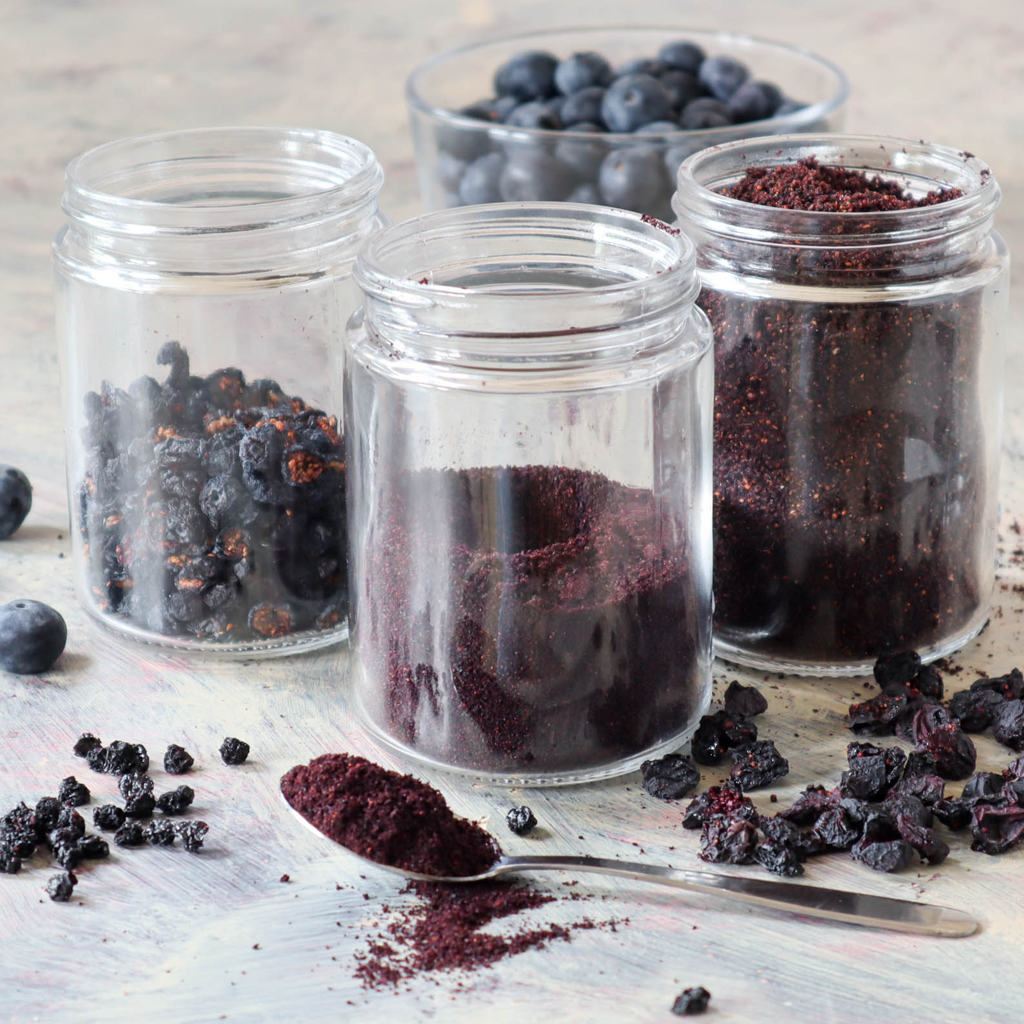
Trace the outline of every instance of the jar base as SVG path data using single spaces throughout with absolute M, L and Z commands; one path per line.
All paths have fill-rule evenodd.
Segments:
M 85 604 L 85 609 L 93 620 L 108 633 L 146 645 L 195 654 L 207 654 L 226 659 L 245 659 L 257 654 L 262 658 L 291 656 L 347 642 L 349 638 L 349 629 L 347 620 L 332 630 L 304 631 L 277 638 L 231 642 L 203 641 L 190 637 L 168 636 L 140 628 L 125 621 L 119 621 Z
M 713 643 L 715 658 L 742 667 L 801 676 L 813 676 L 834 678 L 872 675 L 874 660 L 853 660 L 845 662 L 829 661 L 804 661 L 773 656 L 749 650 L 715 636 Z M 916 648 L 924 663 L 929 663 L 953 653 L 965 645 L 980 633 L 987 623 L 991 610 L 987 605 L 972 618 L 967 626 L 952 637 L 933 645 Z

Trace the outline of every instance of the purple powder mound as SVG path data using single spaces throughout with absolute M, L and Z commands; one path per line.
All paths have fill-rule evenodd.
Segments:
M 693 581 L 684 553 L 685 526 L 667 502 L 646 490 L 619 485 L 599 474 L 558 467 L 531 466 L 419 471 L 386 484 L 367 537 L 366 572 L 375 585 L 356 596 L 355 633 L 368 680 L 364 703 L 374 722 L 393 738 L 431 759 L 495 772 L 583 770 L 629 757 L 683 733 L 700 712 L 706 685 L 707 597 Z
M 431 876 L 446 877 L 473 876 L 487 871 L 502 853 L 493 838 L 477 825 L 453 814 L 440 792 L 409 775 L 401 775 L 354 755 L 326 753 L 307 764 L 294 767 L 281 779 L 281 790 L 288 804 L 322 833 L 359 855 L 382 864 Z

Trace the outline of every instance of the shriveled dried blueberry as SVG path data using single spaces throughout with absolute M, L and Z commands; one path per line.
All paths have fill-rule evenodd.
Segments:
M 1013 805 L 1002 807 L 990 804 L 978 804 L 971 812 L 972 850 L 992 855 L 1000 854 L 1017 845 L 1024 836 L 1024 807 Z
M 167 747 L 164 757 L 164 769 L 171 774 L 182 774 L 189 770 L 194 764 L 194 758 L 180 745 L 172 744 Z
M 89 749 L 85 756 L 88 765 L 93 771 L 101 773 L 106 772 L 106 768 L 107 748 L 101 746 Z
M 773 741 L 761 740 L 732 751 L 730 755 L 734 763 L 729 777 L 744 790 L 763 787 L 768 785 L 789 772 L 789 762 L 778 753 Z
M 152 779 L 144 773 L 134 772 L 123 775 L 118 786 L 125 801 L 124 813 L 128 818 L 144 818 L 150 816 L 153 812 L 155 805 Z
M 0 822 L 0 842 L 5 844 L 21 857 L 29 857 L 35 849 L 39 838 L 35 810 L 21 802 L 4 815 Z
M 136 744 L 133 746 L 136 756 L 136 765 L 135 770 L 143 773 L 148 771 L 150 763 L 148 752 L 145 746 L 141 744 Z
M 695 1015 L 705 1013 L 710 997 L 710 993 L 702 987 L 687 988 L 676 998 L 670 1010 L 677 1015 Z
M 874 678 L 881 688 L 886 688 L 892 686 L 904 686 L 916 676 L 922 667 L 922 662 L 918 652 L 911 650 L 884 654 L 878 657 L 873 668 Z
M 791 821 L 797 825 L 812 825 L 822 813 L 833 806 L 834 802 L 830 793 L 819 785 L 809 785 L 789 809 L 780 812 L 779 817 Z
M 972 690 L 968 689 L 954 693 L 949 702 L 950 713 L 958 720 L 963 731 L 970 733 L 983 732 L 991 723 L 994 711 L 1005 703 L 1005 699 L 1000 692 L 986 689 Z
M 176 835 L 174 824 L 168 821 L 160 820 L 155 820 L 145 825 L 142 831 L 144 839 L 154 845 L 163 845 L 168 846 L 174 844 Z
M 250 745 L 234 737 L 226 737 L 220 747 L 220 752 L 223 762 L 230 765 L 239 765 L 245 762 L 250 752 Z
M 758 843 L 757 829 L 751 821 L 735 817 L 715 816 L 706 820 L 702 826 L 698 856 L 703 860 L 713 863 L 747 864 L 752 862 Z
M 83 733 L 74 744 L 73 751 L 75 755 L 84 758 L 92 750 L 102 746 L 100 739 L 90 733 Z
M 205 836 L 208 832 L 208 825 L 202 821 L 176 822 L 175 829 L 177 834 L 180 838 L 186 851 L 192 853 L 198 853 L 202 848 Z
M 93 809 L 93 825 L 105 831 L 115 831 L 123 825 L 125 820 L 125 813 L 121 808 L 113 804 L 107 804 Z
M 34 674 L 41 673 L 52 667 L 64 650 L 67 638 L 67 629 L 64 619 L 55 609 L 41 602 L 27 599 L 20 599 L 0 606 L 0 668 L 18 674 Z
M 76 838 L 80 838 L 85 833 L 85 821 L 81 814 L 69 805 L 62 805 L 53 828 L 67 830 Z
M 49 838 L 52 856 L 55 862 L 64 868 L 71 869 L 78 865 L 84 857 L 79 845 L 79 837 L 72 834 L 70 829 L 58 829 L 50 833 Z
M 715 765 L 720 762 L 726 751 L 726 744 L 717 720 L 713 716 L 705 715 L 701 719 L 691 741 L 691 754 L 695 762 L 704 765 Z
M 897 820 L 901 814 L 925 828 L 931 828 L 933 824 L 933 815 L 931 809 L 918 798 L 910 794 L 898 794 L 894 795 L 890 793 L 881 803 L 880 810 Z
M 991 725 L 993 738 L 1016 751 L 1024 750 L 1024 700 L 1016 699 L 1005 701 L 993 709 Z
M 949 846 L 931 828 L 925 827 L 908 815 L 900 813 L 896 815 L 897 829 L 901 838 L 917 851 L 922 860 L 932 865 L 937 865 L 943 862 L 949 855 Z
M 862 760 L 880 757 L 884 765 L 887 785 L 892 785 L 898 780 L 903 771 L 906 760 L 906 753 L 899 747 L 890 747 L 882 748 L 870 743 L 855 742 L 847 745 L 847 760 L 851 769 L 855 768 Z
M 62 802 L 56 797 L 44 796 L 37 803 L 35 807 L 35 825 L 37 834 L 41 835 L 57 827 L 57 823 L 63 806 Z
M 720 786 L 711 786 L 703 793 L 697 796 L 686 808 L 682 822 L 684 828 L 695 829 L 702 827 L 704 822 L 715 816 L 725 816 L 745 819 L 757 823 L 758 814 L 751 800 L 733 783 L 726 783 Z
M 22 859 L 12 846 L 0 839 L 0 873 L 14 874 L 21 870 L 22 863 Z
M 754 859 L 770 872 L 786 877 L 794 877 L 803 874 L 804 870 L 797 852 L 791 847 L 784 844 L 769 842 L 759 845 L 754 854 Z
M 755 717 L 765 712 L 768 706 L 766 698 L 755 686 L 745 686 L 735 680 L 728 686 L 724 696 L 724 709 L 731 715 L 737 715 L 747 718 Z
M 72 871 L 69 871 L 51 876 L 46 886 L 46 890 L 51 900 L 57 902 L 67 902 L 71 897 L 78 880 Z
M 916 797 L 929 807 L 931 805 L 944 798 L 944 780 L 936 775 L 920 774 L 905 777 L 893 785 L 888 794 L 893 797 L 908 795 Z
M 932 754 L 925 750 L 915 750 L 908 754 L 903 774 L 905 779 L 918 775 L 936 775 L 936 757 Z
M 143 825 L 138 821 L 126 821 L 116 832 L 114 838 L 115 845 L 124 846 L 137 846 L 143 844 L 146 839 Z
M 970 685 L 971 690 L 988 690 L 998 693 L 1006 700 L 1015 700 L 1024 698 L 1024 674 L 1019 670 L 1015 668 L 1003 676 L 979 679 Z
M 846 809 L 841 807 L 832 807 L 822 812 L 813 825 L 810 836 L 822 846 L 836 850 L 850 849 L 859 840 L 862 831 L 860 823 L 854 821 Z
M 862 758 L 848 771 L 841 773 L 840 794 L 866 800 L 876 800 L 882 798 L 888 787 L 886 769 L 884 759 L 880 756 Z
M 109 856 L 109 847 L 107 842 L 101 837 L 97 835 L 92 834 L 81 837 L 78 841 L 78 849 L 83 859 L 102 859 Z
M 181 815 L 193 803 L 195 794 L 191 787 L 183 785 L 172 791 L 161 794 L 156 801 L 156 807 L 166 815 Z
M 78 782 L 74 776 L 69 776 L 62 780 L 58 790 L 58 798 L 61 803 L 72 806 L 80 806 L 88 803 L 91 797 L 89 789 L 83 784 Z
M 848 726 L 856 735 L 887 735 L 893 732 L 897 721 L 907 709 L 909 699 L 906 693 L 882 693 L 868 701 L 851 705 L 848 712 Z
M 971 821 L 971 808 L 958 799 L 943 798 L 935 802 L 931 808 L 935 817 L 951 830 L 958 831 L 966 827 Z
M 114 740 L 105 749 L 104 766 L 103 770 L 110 774 L 121 775 L 139 770 L 139 753 L 133 745 L 124 741 Z
M 976 751 L 973 743 L 941 705 L 932 705 L 921 708 L 915 715 L 913 721 L 913 732 L 919 749 L 927 752 L 935 757 L 935 773 L 947 779 L 966 779 L 974 770 L 976 762 Z
M 678 754 L 669 754 L 659 759 L 644 761 L 641 766 L 644 790 L 652 796 L 666 800 L 678 799 L 692 792 L 700 782 L 700 772 L 688 759 Z
M 944 689 L 942 677 L 934 665 L 927 665 L 921 667 L 916 676 L 910 681 L 909 686 L 915 688 L 923 695 L 939 699 L 943 698 Z
M 872 814 L 865 823 L 862 836 L 851 849 L 851 856 L 877 871 L 890 872 L 901 870 L 909 865 L 913 858 L 914 848 L 901 837 L 895 821 L 888 814 Z

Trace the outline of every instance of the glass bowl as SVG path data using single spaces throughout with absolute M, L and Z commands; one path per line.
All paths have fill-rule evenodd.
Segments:
M 801 48 L 725 31 L 691 31 L 675 27 L 607 27 L 529 33 L 454 50 L 423 63 L 409 76 L 406 91 L 422 195 L 427 211 L 480 202 L 566 200 L 618 206 L 671 221 L 670 203 L 678 167 L 687 156 L 711 145 L 762 135 L 836 131 L 841 125 L 850 86 L 844 73 L 828 60 Z M 655 133 L 613 133 L 514 127 L 477 119 L 459 111 L 494 96 L 494 72 L 511 57 L 525 50 L 547 50 L 560 60 L 582 51 L 597 51 L 615 67 L 635 58 L 654 58 L 663 45 L 682 40 L 697 43 L 709 56 L 728 55 L 748 65 L 753 79 L 773 82 L 787 98 L 804 106 L 766 119 L 718 127 Z M 474 187 L 466 183 L 466 170 L 482 157 L 488 159 L 476 167 Z M 625 171 L 637 187 L 617 189 Z

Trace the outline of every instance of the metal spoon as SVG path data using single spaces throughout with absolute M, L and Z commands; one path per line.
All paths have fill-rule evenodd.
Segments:
M 956 909 L 892 898 L 800 884 L 700 871 L 683 870 L 641 863 L 589 857 L 559 856 L 501 856 L 488 871 L 474 876 L 458 877 L 431 876 L 376 862 L 358 854 L 322 833 L 284 801 L 296 818 L 316 835 L 329 840 L 369 865 L 405 878 L 444 883 L 473 883 L 524 871 L 553 871 L 588 872 L 636 879 L 706 894 L 724 896 L 769 908 L 852 924 L 909 933 L 950 937 L 969 936 L 977 930 L 978 922 L 965 912 Z

